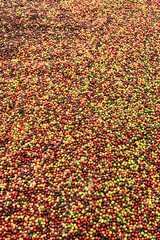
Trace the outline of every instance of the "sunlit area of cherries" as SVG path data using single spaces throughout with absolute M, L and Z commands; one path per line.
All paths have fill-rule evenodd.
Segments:
M 75 239 L 96 240 L 105 239 L 114 240 L 137 239 L 141 240 L 150 239 L 156 240 L 160 239 L 160 109 L 159 28 L 159 4 L 157 0 L 145 1 L 122 0 L 114 1 L 91 0 L 47 1 L 21 1 L 15 0 L 7 1 L 1 0 L 0 25 L 1 30 L 0 41 L 0 64 L 1 68 L 0 87 L 0 240 L 48 239 L 55 240 Z

